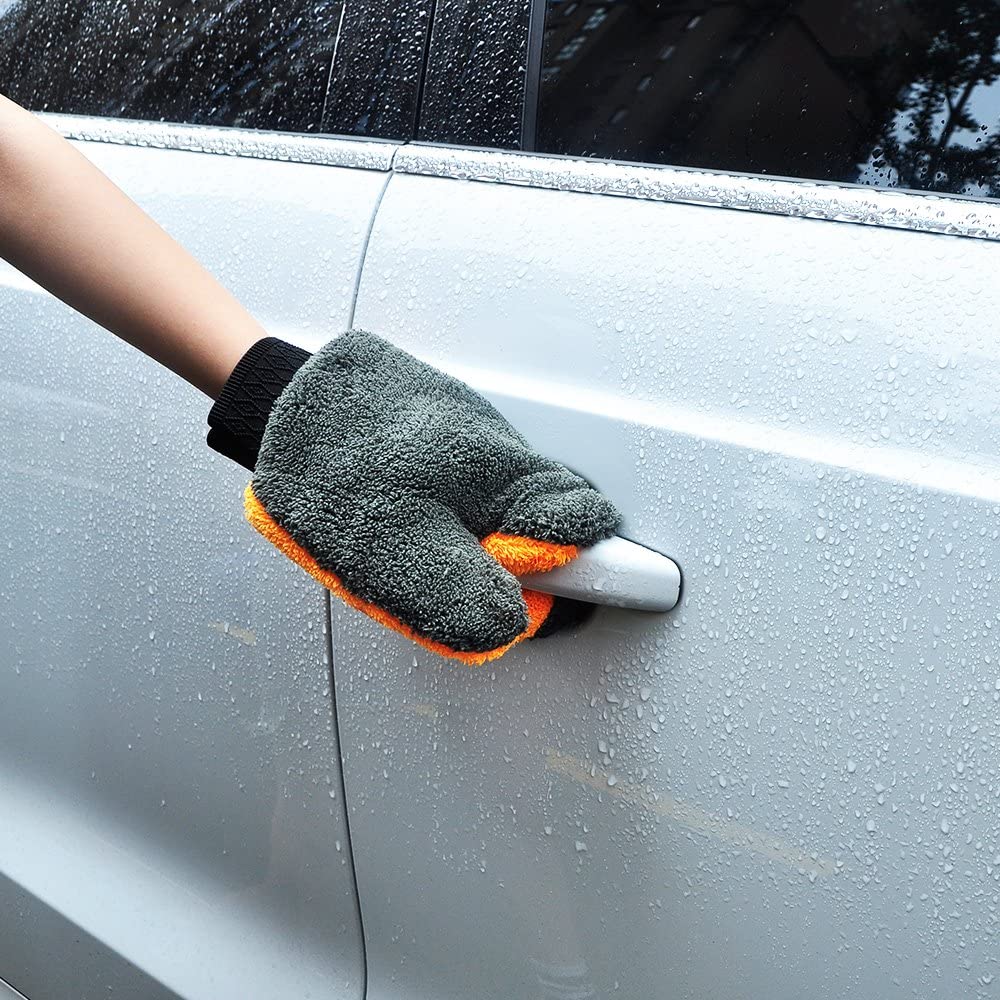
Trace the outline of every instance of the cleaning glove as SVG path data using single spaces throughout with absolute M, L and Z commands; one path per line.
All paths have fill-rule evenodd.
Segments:
M 580 618 L 584 605 L 521 588 L 515 574 L 544 572 L 569 562 L 582 548 L 612 535 L 620 519 L 615 507 L 580 476 L 537 453 L 491 404 L 464 384 L 369 333 L 352 330 L 311 355 L 272 337 L 257 343 L 238 364 L 210 414 L 209 445 L 254 470 L 244 498 L 247 519 L 262 535 L 347 603 L 437 653 L 474 665 L 495 659 L 520 640 L 546 634 Z

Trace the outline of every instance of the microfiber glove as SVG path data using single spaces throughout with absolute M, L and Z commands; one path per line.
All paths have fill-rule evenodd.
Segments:
M 464 384 L 373 335 L 355 330 L 330 342 L 298 366 L 270 410 L 245 503 L 248 520 L 266 538 L 347 603 L 437 653 L 475 665 L 497 658 L 516 643 L 578 618 L 573 605 L 521 587 L 514 574 L 544 572 L 571 561 L 581 549 L 613 534 L 620 518 L 613 505 L 576 473 L 536 453 L 492 405 Z

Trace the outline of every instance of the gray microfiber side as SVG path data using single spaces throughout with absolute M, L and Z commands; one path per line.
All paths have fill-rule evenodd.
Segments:
M 484 652 L 506 644 L 527 628 L 527 616 L 518 581 L 486 554 L 477 541 L 496 531 L 584 547 L 613 534 L 620 518 L 613 505 L 578 475 L 538 454 L 488 402 L 464 384 L 373 335 L 354 330 L 324 346 L 301 367 L 275 405 L 267 425 L 252 484 L 255 495 L 274 520 L 355 595 L 386 610 L 419 633 L 461 652 Z

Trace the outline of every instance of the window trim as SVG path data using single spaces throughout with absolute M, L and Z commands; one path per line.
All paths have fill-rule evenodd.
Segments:
M 40 113 L 40 117 L 65 137 L 73 140 L 110 143 L 137 147 L 210 153 L 252 158 L 383 171 L 390 170 L 399 143 L 390 140 L 244 129 L 239 128 L 46 113 Z
M 544 189 L 748 211 L 763 214 L 830 221 L 996 241 L 1000 241 L 1000 202 L 952 195 L 785 178 L 557 155 L 412 143 L 406 143 L 397 151 L 392 168 L 395 173 L 489 182 Z
M 924 192 L 720 172 L 533 153 L 312 134 L 300 134 L 64 115 L 42 114 L 45 120 L 68 139 L 343 167 L 590 194 L 747 211 L 762 214 L 839 222 L 1000 242 L 1000 202 Z

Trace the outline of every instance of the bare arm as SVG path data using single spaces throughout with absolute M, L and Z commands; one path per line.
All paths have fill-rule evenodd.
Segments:
M 244 351 L 267 333 L 213 277 L 66 140 L 33 115 L 0 95 L 0 255 L 51 293 L 173 371 L 214 399 Z

